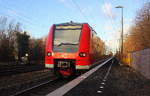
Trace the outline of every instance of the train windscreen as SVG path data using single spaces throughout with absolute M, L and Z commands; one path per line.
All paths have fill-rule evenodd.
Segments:
M 79 40 L 81 32 L 81 26 L 76 26 L 78 27 L 74 26 L 66 26 L 62 27 L 59 26 L 55 28 L 54 34 L 53 37 L 54 35 L 53 42 L 53 51 L 56 52 L 77 52 L 78 50 L 79 44 Z

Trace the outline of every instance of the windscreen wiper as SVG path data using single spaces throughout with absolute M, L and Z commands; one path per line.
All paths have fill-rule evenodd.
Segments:
M 78 45 L 78 43 L 65 43 L 62 42 L 56 46 L 67 45 Z

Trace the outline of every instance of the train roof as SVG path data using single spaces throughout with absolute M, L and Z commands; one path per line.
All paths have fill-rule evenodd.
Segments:
M 76 26 L 83 26 L 81 25 L 86 24 L 90 25 L 87 23 L 79 23 L 71 21 L 69 22 L 57 24 L 55 24 L 53 25 L 60 26 L 65 26 L 69 25 Z
M 56 26 L 69 26 L 67 25 L 76 26 L 82 26 L 84 24 L 88 24 L 89 27 L 97 34 L 93 28 L 87 23 L 79 23 L 71 21 L 69 22 L 57 24 L 53 24 Z

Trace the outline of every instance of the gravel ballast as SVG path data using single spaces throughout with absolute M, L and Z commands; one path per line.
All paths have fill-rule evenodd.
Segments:
M 0 80 L 0 94 L 1 92 L 0 96 L 9 96 L 13 94 L 15 94 L 15 93 L 20 91 L 31 87 L 46 81 L 49 80 L 51 80 L 54 76 L 52 72 L 52 71 L 45 69 L 43 70 L 30 72 L 19 74 L 9 76 L 1 77 Z

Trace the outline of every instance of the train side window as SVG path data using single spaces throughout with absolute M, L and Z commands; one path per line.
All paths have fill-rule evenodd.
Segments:
M 92 32 L 92 38 L 94 36 Z
M 96 36 L 95 35 L 92 29 L 92 37 Z

